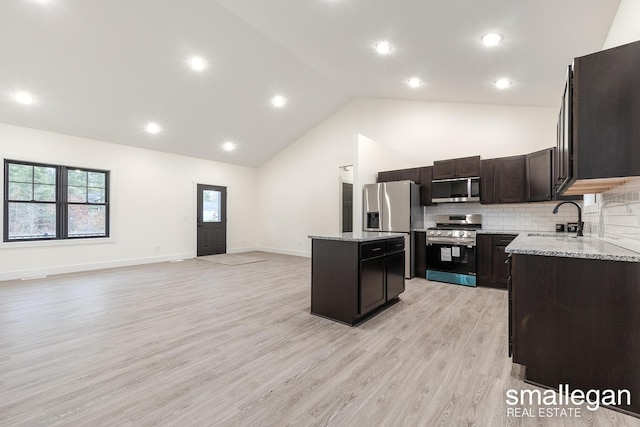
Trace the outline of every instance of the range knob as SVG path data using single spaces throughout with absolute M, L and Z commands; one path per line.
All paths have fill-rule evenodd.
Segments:
M 450 231 L 446 234 L 449 236 L 452 236 L 453 235 L 452 231 Z
M 442 234 L 441 231 L 437 231 L 436 235 L 437 234 L 439 236 Z
M 429 235 L 435 235 L 435 231 L 431 230 L 430 232 L 429 230 Z

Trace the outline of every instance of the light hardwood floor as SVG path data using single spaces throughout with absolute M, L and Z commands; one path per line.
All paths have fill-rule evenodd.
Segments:
M 0 426 L 115 425 L 119 426 L 173 425 L 332 426 L 444 426 L 451 425 L 498 426 L 503 425 L 640 426 L 640 420 L 603 408 L 591 413 L 583 406 L 581 418 L 515 418 L 506 416 L 505 390 L 534 388 L 523 383 L 506 354 L 507 330 L 507 294 L 503 290 L 464 287 L 415 279 L 408 281 L 400 302 L 354 329 L 310 314 L 310 263 L 309 259 L 255 252 L 268 260 L 234 267 L 195 259 L 179 263 L 166 263 L 56 276 L 34 281 L 0 282 Z

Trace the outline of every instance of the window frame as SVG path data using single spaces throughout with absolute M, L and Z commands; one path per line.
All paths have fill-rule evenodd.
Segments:
M 3 243 L 59 241 L 69 241 L 83 239 L 107 239 L 111 238 L 110 227 L 110 182 L 111 174 L 109 170 L 83 167 L 77 167 L 19 160 L 4 159 L 3 208 Z M 9 164 L 15 164 L 36 167 L 56 168 L 56 181 L 55 186 L 56 202 L 25 201 L 9 200 Z M 9 239 L 9 207 L 10 203 L 56 204 L 56 238 L 44 237 L 18 239 Z M 105 195 L 104 202 L 98 203 L 85 202 L 68 202 L 68 171 L 77 171 L 100 173 L 105 174 Z M 105 210 L 105 231 L 104 235 L 69 236 L 69 205 L 104 206 Z

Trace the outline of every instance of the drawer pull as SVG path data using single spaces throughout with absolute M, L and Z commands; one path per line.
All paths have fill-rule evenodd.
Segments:
M 372 252 L 379 251 L 382 249 L 378 247 L 379 248 L 375 248 L 371 250 L 374 251 Z

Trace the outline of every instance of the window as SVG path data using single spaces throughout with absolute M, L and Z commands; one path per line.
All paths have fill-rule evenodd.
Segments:
M 109 172 L 99 170 L 5 160 L 4 178 L 4 242 L 19 241 L 105 237 L 109 237 Z
M 221 206 L 221 202 L 220 191 L 208 190 L 203 190 L 203 210 L 202 214 L 203 222 L 221 222 L 220 216 Z

